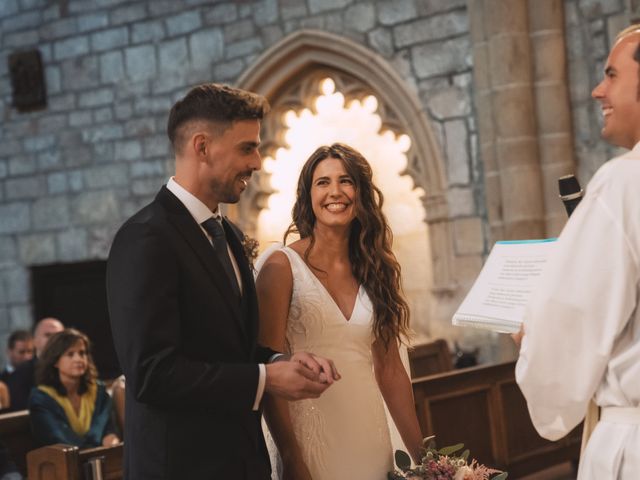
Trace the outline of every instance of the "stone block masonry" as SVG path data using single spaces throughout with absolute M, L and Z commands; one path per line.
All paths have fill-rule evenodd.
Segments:
M 4 286 L 17 279 L 11 291 L 0 296 L 0 338 L 16 325 L 27 324 L 31 313 L 27 278 L 29 267 L 42 264 L 106 258 L 113 234 L 128 215 L 150 201 L 172 171 L 172 156 L 164 131 L 169 107 L 195 83 L 205 81 L 233 83 L 261 54 L 286 35 L 307 28 L 321 28 L 344 36 L 379 54 L 380 61 L 388 61 L 419 99 L 440 141 L 439 152 L 444 161 L 450 215 L 463 238 L 455 246 L 468 264 L 480 263 L 485 247 L 484 179 L 476 141 L 476 125 L 471 78 L 473 67 L 467 7 L 465 0 L 289 0 L 209 1 L 189 0 L 73 0 L 35 3 L 18 0 L 2 0 L 0 11 L 0 259 L 0 276 Z M 6 59 L 11 52 L 35 48 L 41 51 L 46 74 L 48 109 L 22 114 L 13 109 Z M 616 13 L 601 10 L 601 18 Z

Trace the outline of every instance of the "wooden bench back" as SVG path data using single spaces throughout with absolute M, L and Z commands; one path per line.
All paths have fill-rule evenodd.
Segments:
M 453 364 L 449 348 L 447 342 L 443 339 L 439 339 L 432 342 L 415 346 L 408 351 L 411 377 L 414 378 L 446 372 L 453 369 Z
M 123 477 L 123 444 L 112 447 L 101 447 L 79 451 L 79 458 L 78 462 L 81 468 L 82 468 L 84 464 L 96 457 L 102 457 L 102 475 L 104 480 L 121 480 Z
M 84 464 L 96 457 L 103 457 L 102 467 L 103 477 L 106 480 L 119 480 L 123 478 L 123 469 L 122 465 L 123 449 L 122 445 L 107 448 L 103 447 L 81 450 L 74 446 L 59 444 L 35 449 L 35 443 L 32 436 L 28 410 L 0 414 L 0 439 L 8 449 L 10 459 L 14 461 L 23 475 L 28 475 L 29 480 L 59 480 L 63 479 L 84 480 Z
M 99 447 L 80 451 L 78 447 L 61 444 L 50 445 L 29 452 L 27 456 L 28 474 L 29 480 L 85 480 L 85 464 L 98 456 L 102 458 L 102 479 L 107 480 L 119 480 L 123 478 L 123 469 L 122 465 L 123 453 L 123 445 L 112 447 Z
M 462 369 L 412 380 L 417 413 L 424 436 L 435 435 L 439 447 L 461 443 L 471 450 L 471 456 L 486 465 L 508 471 L 510 477 L 517 478 L 569 460 L 576 460 L 579 456 L 581 433 L 581 425 L 566 437 L 556 442 L 549 442 L 538 435 L 531 422 L 525 401 L 515 381 L 515 361 L 500 364 Z
M 26 454 L 35 447 L 35 443 L 32 437 L 28 410 L 22 410 L 22 411 L 0 414 L 0 441 L 7 447 L 8 451 L 9 459 L 14 461 L 22 474 L 26 474 Z

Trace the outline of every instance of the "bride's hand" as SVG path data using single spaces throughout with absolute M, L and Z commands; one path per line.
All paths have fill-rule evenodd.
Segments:
M 290 358 L 291 361 L 297 362 L 305 366 L 316 374 L 320 382 L 331 384 L 335 381 L 339 380 L 341 377 L 336 368 L 334 362 L 330 359 L 307 352 L 295 352 Z
M 311 475 L 307 467 L 304 462 L 300 459 L 297 460 L 283 461 L 283 473 L 282 480 L 312 480 Z

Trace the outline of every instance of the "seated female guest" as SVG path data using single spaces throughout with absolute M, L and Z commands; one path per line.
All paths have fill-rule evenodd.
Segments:
M 29 409 L 33 432 L 36 442 L 42 445 L 61 443 L 74 445 L 83 448 L 115 445 L 120 441 L 113 431 L 111 420 L 111 400 L 104 387 L 97 379 L 97 372 L 89 351 L 90 345 L 88 337 L 75 329 L 66 329 L 51 337 L 38 363 L 36 374 L 37 387 L 32 390 L 29 402 Z

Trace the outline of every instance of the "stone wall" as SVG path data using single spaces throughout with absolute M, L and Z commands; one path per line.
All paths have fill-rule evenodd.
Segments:
M 172 103 L 194 84 L 211 81 L 232 83 L 263 51 L 288 34 L 308 27 L 341 34 L 372 50 L 388 61 L 418 96 L 438 138 L 447 177 L 447 197 L 454 228 L 457 269 L 465 289 L 479 269 L 486 249 L 482 171 L 477 152 L 472 104 L 472 62 L 466 0 L 387 0 L 383 1 L 311 0 L 210 1 L 200 0 L 3 0 L 0 12 L 0 314 L 0 334 L 30 326 L 33 320 L 30 304 L 29 266 L 106 258 L 113 235 L 123 220 L 149 201 L 173 169 L 164 129 L 167 113 Z M 48 102 L 47 109 L 19 114 L 12 106 L 6 57 L 15 51 L 39 48 L 45 65 Z
M 376 53 L 394 69 L 417 96 L 437 138 L 445 174 L 447 206 L 453 234 L 453 268 L 459 288 L 455 294 L 435 293 L 431 310 L 440 323 L 432 333 L 466 337 L 467 344 L 486 342 L 491 352 L 484 356 L 498 358 L 495 339 L 447 328 L 448 317 L 477 274 L 490 244 L 483 168 L 478 147 L 469 16 L 467 0 L 245 0 L 227 1 L 193 0 L 2 0 L 0 8 L 0 265 L 0 342 L 12 329 L 30 327 L 32 320 L 29 266 L 106 258 L 114 232 L 127 217 L 149 201 L 174 168 L 164 131 L 168 108 L 193 84 L 211 81 L 233 83 L 256 61 L 260 54 L 289 34 L 304 29 L 318 29 L 342 35 Z M 601 112 L 589 94 L 601 78 L 603 64 L 615 34 L 640 14 L 638 0 L 564 0 L 566 53 L 576 161 L 581 182 L 585 185 L 596 169 L 617 151 L 599 139 Z M 18 113 L 12 106 L 7 59 L 11 52 L 39 48 L 45 65 L 48 108 L 30 113 Z
M 578 166 L 578 175 L 583 187 L 604 162 L 623 151 L 605 143 L 600 137 L 602 122 L 600 104 L 591 98 L 591 91 L 602 80 L 604 67 L 608 53 L 617 33 L 630 24 L 633 19 L 638 19 L 640 11 L 636 1 L 624 0 L 565 0 L 565 15 L 569 81 L 573 120 L 575 149 Z

